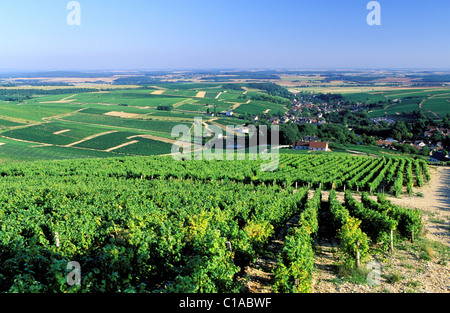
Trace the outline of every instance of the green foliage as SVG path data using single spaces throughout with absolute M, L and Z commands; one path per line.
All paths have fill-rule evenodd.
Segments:
M 318 228 L 319 228 L 318 221 L 318 212 L 320 208 L 321 202 L 321 190 L 317 189 L 314 194 L 314 196 L 307 201 L 304 209 L 300 216 L 299 224 L 305 228 L 310 235 L 314 238 L 317 234 Z
M 431 176 L 428 170 L 428 167 L 425 161 L 421 160 L 419 162 L 422 168 L 423 174 L 424 174 L 427 181 L 429 181 L 431 178 Z
M 360 260 L 363 261 L 368 254 L 368 240 L 367 236 L 360 228 L 361 221 L 353 217 L 351 217 L 349 211 L 337 200 L 335 191 L 331 189 L 329 198 L 331 217 L 332 215 L 332 225 L 337 230 L 337 237 L 340 241 L 340 252 L 343 254 L 344 264 L 348 266 L 353 266 L 355 263 L 356 251 L 359 251 L 360 255 Z
M 398 230 L 401 235 L 406 238 L 410 238 L 413 232 L 416 238 L 420 236 L 423 228 L 422 220 L 419 209 L 412 209 L 402 208 L 392 204 L 385 196 L 380 194 L 377 198 L 378 202 L 379 203 L 375 203 L 372 199 L 366 199 L 363 194 L 363 202 L 375 209 L 386 214 L 394 219 L 398 222 Z
M 275 274 L 273 287 L 276 292 L 287 293 L 307 293 L 311 291 L 312 277 L 312 272 L 314 264 L 313 257 L 313 253 L 309 231 L 304 227 L 290 229 L 289 234 L 287 235 L 280 259 L 279 260 Z
M 421 165 L 419 160 L 415 160 L 414 162 L 414 166 L 416 175 L 417 186 L 420 187 L 422 187 L 424 183 L 423 181 L 422 170 L 422 165 Z
M 345 194 L 345 205 L 348 210 L 352 216 L 357 218 L 362 221 L 361 228 L 370 237 L 372 241 L 377 242 L 384 242 L 385 244 L 389 243 L 385 240 L 389 235 L 390 237 L 390 232 L 396 228 L 398 222 L 391 218 L 379 212 L 366 207 L 361 203 L 355 200 L 351 195 L 350 191 L 347 190 Z
M 332 219 L 331 222 L 333 226 L 334 229 L 338 229 L 342 227 L 346 222 L 349 216 L 349 213 L 347 209 L 341 205 L 341 204 L 337 199 L 335 190 L 331 190 L 329 196 L 329 203 L 330 211 Z
M 383 160 L 379 160 L 371 162 L 367 166 L 363 168 L 358 172 L 351 176 L 351 178 L 348 182 L 348 188 L 353 189 L 360 186 L 363 187 L 363 184 L 360 182 L 361 178 L 366 177 L 369 175 L 372 176 L 375 172 L 379 170 L 381 166 L 385 165 L 384 164 Z
M 278 96 L 289 99 L 291 99 L 295 96 L 293 94 L 283 87 L 274 83 L 248 83 L 247 85 L 249 88 L 262 90 L 267 92 L 269 95 L 274 96 Z
M 193 242 L 191 248 L 199 252 L 187 262 L 186 266 L 181 269 L 181 273 L 175 278 L 174 284 L 169 285 L 168 291 L 173 292 L 192 293 L 192 292 L 199 293 L 238 292 L 240 287 L 234 280 L 235 275 L 238 273 L 239 269 L 233 262 L 232 253 L 226 249 L 225 238 L 221 237 L 219 230 L 211 230 L 201 235 L 198 239 Z
M 287 236 L 275 282 L 279 292 L 304 292 L 309 290 L 312 259 L 312 242 L 318 231 L 318 211 L 321 205 L 321 192 L 318 188 L 309 200 L 308 190 L 302 186 L 308 184 L 330 188 L 344 185 L 358 169 L 380 164 L 378 159 L 363 157 L 336 156 L 323 154 L 289 155 L 281 154 L 278 170 L 264 173 L 259 169 L 264 160 L 220 161 L 176 161 L 170 157 L 146 157 L 118 158 L 15 164 L 2 164 L 0 171 L 0 292 L 153 292 L 157 291 L 192 292 L 234 292 L 243 289 L 243 281 L 238 279 L 248 265 L 264 251 L 269 241 L 295 214 L 300 214 L 298 230 L 292 229 Z M 365 253 L 365 241 L 363 231 L 374 240 L 382 238 L 398 223 L 399 233 L 419 232 L 415 214 L 390 207 L 385 214 L 350 199 L 347 192 L 345 208 L 336 201 L 333 189 L 330 193 L 330 210 L 333 216 L 333 227 L 338 230 L 344 253 L 352 260 L 356 238 L 360 241 L 361 254 Z M 70 286 L 65 282 L 68 261 L 78 261 L 82 267 L 82 285 Z
M 402 192 L 403 183 L 404 179 L 404 169 L 405 167 L 406 159 L 401 159 L 400 164 L 398 168 L 396 177 L 395 181 L 393 185 L 393 190 L 395 196 L 400 195 Z
M 413 182 L 412 165 L 412 161 L 411 159 L 407 159 L 406 168 L 406 179 L 407 177 L 406 185 L 408 193 L 411 194 L 413 193 Z
M 0 259 L 3 265 L 0 274 L 0 291 L 73 292 L 142 292 L 159 290 L 173 292 L 236 292 L 244 286 L 236 281 L 236 275 L 260 253 L 276 228 L 280 228 L 294 214 L 298 213 L 304 202 L 306 190 L 300 189 L 294 194 L 292 188 L 283 189 L 277 185 L 259 185 L 202 180 L 200 174 L 206 172 L 209 163 L 189 162 L 192 171 L 183 173 L 193 178 L 174 179 L 171 174 L 182 174 L 175 169 L 188 163 L 175 162 L 170 158 L 132 158 L 63 162 L 40 162 L 33 164 L 2 166 L 1 206 Z M 80 286 L 68 286 L 65 280 L 68 271 L 63 267 L 74 259 L 82 265 L 82 280 Z M 173 166 L 173 173 L 162 164 Z M 56 245 L 56 233 L 61 244 Z
M 109 116 L 101 116 L 93 114 L 79 113 L 69 117 L 65 117 L 64 120 L 75 122 L 85 123 L 90 124 L 99 124 L 108 126 L 121 127 L 131 129 L 137 129 L 170 133 L 175 126 L 180 125 L 192 126 L 192 124 L 184 122 L 181 123 L 179 122 L 167 120 L 138 119 L 132 118 L 124 118 Z
M 173 105 L 158 105 L 156 109 L 162 111 L 172 111 L 173 109 Z
M 368 256 L 369 245 L 368 244 L 368 238 L 366 234 L 361 231 L 360 227 L 361 221 L 353 217 L 347 216 L 342 227 L 338 232 L 338 236 L 337 236 L 340 240 L 340 250 L 344 256 L 344 265 L 351 266 L 355 264 L 356 252 L 359 251 L 361 261 L 365 260 Z

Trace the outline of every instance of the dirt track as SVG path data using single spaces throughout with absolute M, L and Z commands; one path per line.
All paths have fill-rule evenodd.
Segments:
M 413 208 L 417 208 L 424 212 L 423 219 L 427 224 L 426 229 L 428 230 L 430 239 L 438 241 L 450 246 L 450 219 L 450 167 L 440 167 L 430 166 L 431 181 L 427 183 L 421 188 L 414 188 L 415 193 L 420 193 L 424 196 L 416 196 L 412 197 L 405 195 L 398 198 L 390 198 L 391 202 L 404 207 Z M 446 221 L 447 230 L 443 227 L 439 227 L 433 224 L 431 220 L 439 220 Z
M 406 242 L 395 248 L 394 254 L 384 257 L 380 255 L 376 258 L 372 257 L 380 266 L 380 285 L 370 286 L 366 284 L 359 284 L 343 279 L 336 271 L 337 258 L 334 252 L 338 247 L 335 245 L 325 244 L 320 247 L 321 251 L 315 255 L 315 268 L 312 292 L 319 293 L 372 293 L 377 292 L 400 293 L 406 292 L 429 293 L 450 293 L 450 266 L 447 254 L 446 260 L 433 246 L 430 251 L 432 256 L 429 260 L 423 258 L 423 251 L 420 244 L 413 244 Z M 436 167 L 430 166 L 431 180 L 421 188 L 414 188 L 414 196 L 404 194 L 398 198 L 388 197 L 391 202 L 402 207 L 419 209 L 422 213 L 422 217 L 424 224 L 423 238 L 424 242 L 435 242 L 443 246 L 450 247 L 450 167 Z M 395 275 L 400 278 L 396 283 L 388 280 Z M 343 192 L 339 192 L 336 197 L 343 202 Z M 421 196 L 416 195 L 421 192 Z
M 415 195 L 411 197 L 405 193 L 400 197 L 387 197 L 396 205 L 409 208 L 416 208 L 421 211 L 424 224 L 423 236 L 413 244 L 407 241 L 397 244 L 393 254 L 372 253 L 370 261 L 375 261 L 379 266 L 379 285 L 368 285 L 366 278 L 371 269 L 357 281 L 352 280 L 351 276 L 346 276 L 339 272 L 338 244 L 336 240 L 330 241 L 319 241 L 315 252 L 312 291 L 314 293 L 402 293 L 406 292 L 421 293 L 450 293 L 450 271 L 449 258 L 442 255 L 435 246 L 431 246 L 431 259 L 423 258 L 426 243 L 437 243 L 443 246 L 450 247 L 450 187 L 450 167 L 430 167 L 431 180 L 421 188 L 414 188 Z M 274 259 L 268 258 L 259 258 L 253 266 L 247 268 L 246 272 L 249 278 L 248 285 L 250 292 L 261 293 L 272 292 L 271 283 L 273 276 Z M 343 203 L 344 192 L 337 192 L 337 198 Z M 322 194 L 324 202 L 328 200 L 329 192 L 325 191 Z M 367 262 L 362 265 L 362 271 L 367 270 Z M 424 196 L 416 196 L 419 191 Z M 398 276 L 398 280 L 392 279 Z

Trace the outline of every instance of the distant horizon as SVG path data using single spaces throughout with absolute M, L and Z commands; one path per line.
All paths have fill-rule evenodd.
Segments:
M 75 69 L 71 68 L 49 69 L 0 69 L 0 73 L 7 74 L 21 74 L 44 73 L 57 73 L 61 72 L 86 73 L 112 73 L 116 72 L 120 73 L 127 72 L 131 73 L 132 72 L 156 72 L 160 71 L 165 72 L 188 71 L 196 72 L 203 71 L 209 71 L 213 72 L 224 71 L 234 71 L 238 72 L 253 71 L 277 71 L 281 72 L 288 71 L 302 71 L 309 72 L 334 71 L 338 72 L 351 71 L 408 71 L 444 71 L 442 72 L 450 71 L 450 67 L 448 68 L 385 68 L 322 68 L 264 68 L 238 68 L 240 67 L 230 68 L 213 67 L 209 68 L 163 68 L 119 69 L 121 68 L 113 69 Z

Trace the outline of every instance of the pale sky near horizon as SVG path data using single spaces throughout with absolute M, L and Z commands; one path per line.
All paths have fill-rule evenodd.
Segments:
M 441 68 L 450 69 L 450 1 L 446 0 L 379 0 L 381 7 L 381 26 L 369 26 L 366 21 L 368 0 L 312 0 L 179 0 L 120 1 L 116 0 L 79 0 L 81 21 L 81 26 L 69 26 L 65 20 L 70 12 L 66 7 L 69 1 L 63 0 L 0 0 L 0 70 L 100 70 L 226 68 Z

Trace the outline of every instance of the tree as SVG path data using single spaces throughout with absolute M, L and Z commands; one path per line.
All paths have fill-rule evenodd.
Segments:
M 449 147 L 450 147 L 450 136 L 446 136 L 443 140 L 442 143 L 444 148 Z
M 280 133 L 280 144 L 285 145 L 290 145 L 294 143 L 292 142 L 299 140 L 300 138 L 300 133 L 296 124 L 282 124 L 279 129 Z
M 157 110 L 167 111 L 171 111 L 173 108 L 173 106 L 171 105 L 158 105 L 157 108 Z
M 367 136 L 366 143 L 369 145 L 376 145 L 376 141 L 374 137 L 372 136 Z
M 392 132 L 393 138 L 397 140 L 401 140 L 407 138 L 409 134 L 408 133 L 409 131 L 406 125 L 403 121 L 397 121 L 394 125 Z
M 437 133 L 434 133 L 430 136 L 430 140 L 431 142 L 436 143 L 442 141 L 442 135 L 436 132 Z
M 301 124 L 297 126 L 300 134 L 300 137 L 309 136 L 316 136 L 318 132 L 318 128 L 316 125 L 310 124 Z
M 430 155 L 430 148 L 428 146 L 424 146 L 421 151 L 421 155 L 428 156 Z
M 389 125 L 386 121 L 382 120 L 379 124 L 381 128 L 388 128 L 389 126 Z
M 442 126 L 442 127 L 446 128 L 450 128 L 450 115 L 448 112 L 445 118 L 444 116 L 444 118 L 441 124 Z

